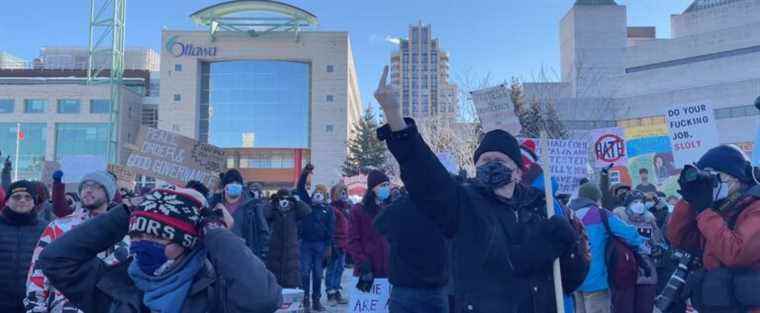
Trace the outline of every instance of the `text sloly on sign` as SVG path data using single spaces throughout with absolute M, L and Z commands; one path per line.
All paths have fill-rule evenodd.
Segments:
M 682 168 L 684 165 L 695 162 L 708 150 L 719 144 L 717 129 L 714 117 L 714 111 L 711 105 L 707 103 L 696 103 L 694 104 L 678 104 L 671 107 L 666 111 L 666 119 L 669 131 L 671 145 L 675 161 L 677 167 Z
M 137 174 L 154 177 L 175 184 L 185 183 L 191 180 L 197 180 L 211 187 L 218 182 L 218 173 L 224 171 L 225 158 L 224 151 L 217 147 L 211 145 L 200 143 L 190 138 L 171 132 L 148 127 L 141 127 L 136 142 L 137 150 L 131 151 L 125 165 Z
M 592 149 L 595 160 L 594 165 L 597 168 L 601 168 L 609 166 L 610 164 L 625 165 L 627 162 L 627 153 L 623 129 L 616 127 L 591 130 L 590 136 L 591 142 L 593 144 Z

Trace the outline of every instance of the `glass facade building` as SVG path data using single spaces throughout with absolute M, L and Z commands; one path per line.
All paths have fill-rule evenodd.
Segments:
M 107 149 L 110 131 L 110 124 L 106 123 L 60 123 L 56 125 L 56 140 L 55 159 L 61 161 L 65 156 L 82 155 L 89 155 L 102 156 L 105 160 L 107 157 Z
M 16 123 L 0 123 L 0 149 L 3 153 L 4 158 L 8 156 L 13 163 L 14 169 L 18 166 L 19 175 L 19 179 L 40 179 L 39 175 L 43 165 L 47 141 L 47 124 L 43 123 L 21 123 L 20 127 L 23 137 L 19 142 L 19 153 L 18 164 L 16 164 L 16 150 L 18 134 Z
M 199 140 L 224 148 L 308 148 L 310 135 L 310 64 L 298 62 L 263 60 L 245 60 L 208 63 L 202 63 L 200 132 Z M 259 162 L 252 160 L 245 165 L 253 166 Z M 281 163 L 272 166 L 285 166 Z

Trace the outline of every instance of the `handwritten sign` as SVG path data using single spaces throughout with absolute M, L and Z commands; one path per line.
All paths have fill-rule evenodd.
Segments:
M 350 293 L 351 295 L 347 311 L 349 313 L 389 313 L 388 306 L 390 296 L 391 286 L 388 279 L 375 279 L 374 283 L 369 292 L 365 293 L 358 290 L 354 287 L 350 287 Z M 355 287 L 355 283 L 349 285 Z
M 666 114 L 666 118 L 669 130 L 671 146 L 677 167 L 682 168 L 684 165 L 695 162 L 706 152 L 719 144 L 718 134 L 712 106 L 704 103 L 675 105 L 668 109 Z
M 595 159 L 594 164 L 596 168 L 603 168 L 612 164 L 625 165 L 627 162 L 627 150 L 625 145 L 624 132 L 621 128 L 614 127 L 612 128 L 608 128 L 598 129 L 591 131 L 591 141 Z
M 117 184 L 120 188 L 133 189 L 136 178 L 136 175 L 134 171 L 129 168 L 125 166 L 113 164 L 108 164 L 107 170 L 112 173 L 117 177 Z
M 501 129 L 507 131 L 512 134 L 518 134 L 521 130 L 521 126 L 514 110 L 514 105 L 511 100 L 511 90 L 506 84 L 493 87 L 474 91 L 471 93 L 476 110 L 484 131 L 487 132 L 496 129 Z
M 224 151 L 217 147 L 199 142 L 190 138 L 171 132 L 148 127 L 141 127 L 136 142 L 137 150 L 131 151 L 125 165 L 138 175 L 151 176 L 175 184 L 183 184 L 191 180 L 197 180 L 208 186 L 215 186 L 218 182 L 218 173 L 225 170 L 225 160 Z
M 580 180 L 588 176 L 588 142 L 580 140 L 560 140 L 550 139 L 548 146 L 552 178 L 556 180 L 559 185 L 559 187 L 556 193 L 561 194 L 573 194 L 579 185 Z M 536 146 L 540 146 L 540 140 L 527 138 L 528 139 L 521 139 L 521 143 L 528 141 L 533 141 Z M 536 151 L 540 160 L 541 151 Z

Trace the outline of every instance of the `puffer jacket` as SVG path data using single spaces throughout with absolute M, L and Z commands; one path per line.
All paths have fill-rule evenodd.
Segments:
M 285 211 L 276 208 L 275 199 L 270 205 L 271 210 L 266 210 L 267 214 L 267 220 L 272 228 L 271 239 L 269 246 L 269 252 L 267 256 L 266 263 L 267 268 L 273 273 L 282 287 L 287 288 L 298 288 L 302 286 L 302 282 L 300 276 L 300 255 L 298 239 L 298 226 L 300 221 L 310 213 L 310 207 L 301 201 L 291 204 L 291 208 L 296 208 Z
M 240 200 L 240 204 L 238 208 L 232 215 L 235 222 L 231 231 L 245 240 L 247 246 L 253 251 L 255 255 L 262 259 L 266 259 L 268 252 L 268 244 L 270 240 L 271 231 L 265 217 L 267 213 L 265 211 L 269 209 L 269 206 L 261 200 L 253 199 L 249 197 L 247 192 L 244 192 Z M 209 207 L 213 208 L 219 203 L 224 204 L 224 198 L 222 194 L 216 194 L 209 202 Z
M 115 266 L 108 266 L 96 255 L 101 251 L 113 246 L 127 234 L 129 213 L 123 206 L 119 206 L 72 230 L 64 236 L 53 242 L 43 251 L 38 261 L 39 265 L 54 287 L 63 292 L 64 296 L 84 312 L 150 313 L 143 304 L 143 293 L 136 288 L 127 271 L 131 260 Z M 196 313 L 273 312 L 278 309 L 282 301 L 281 290 L 274 277 L 244 243 L 231 232 L 223 229 L 213 229 L 204 236 L 201 243 L 209 252 L 203 270 L 198 271 L 182 308 L 183 313 Z
M 349 213 L 350 215 L 349 205 L 343 201 L 334 201 L 331 205 L 331 207 L 335 216 L 335 229 L 333 239 L 333 246 L 338 248 L 342 250 L 342 251 L 346 251 L 348 247 L 348 238 L 350 225 L 349 220 Z
M 6 207 L 0 215 L 0 312 L 14 313 L 19 312 L 25 312 L 23 301 L 26 289 L 26 278 L 32 259 L 33 252 L 37 241 L 45 228 L 46 223 L 37 218 L 36 214 L 29 216 L 20 216 Z

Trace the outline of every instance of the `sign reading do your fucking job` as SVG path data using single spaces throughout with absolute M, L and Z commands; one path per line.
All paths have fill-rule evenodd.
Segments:
M 191 139 L 172 132 L 146 127 L 141 127 L 137 139 L 136 150 L 131 151 L 125 165 L 137 174 L 154 177 L 175 184 L 182 184 L 194 179 L 210 186 L 214 186 L 219 180 L 218 173 L 225 170 L 225 160 L 224 151 L 220 148 Z

